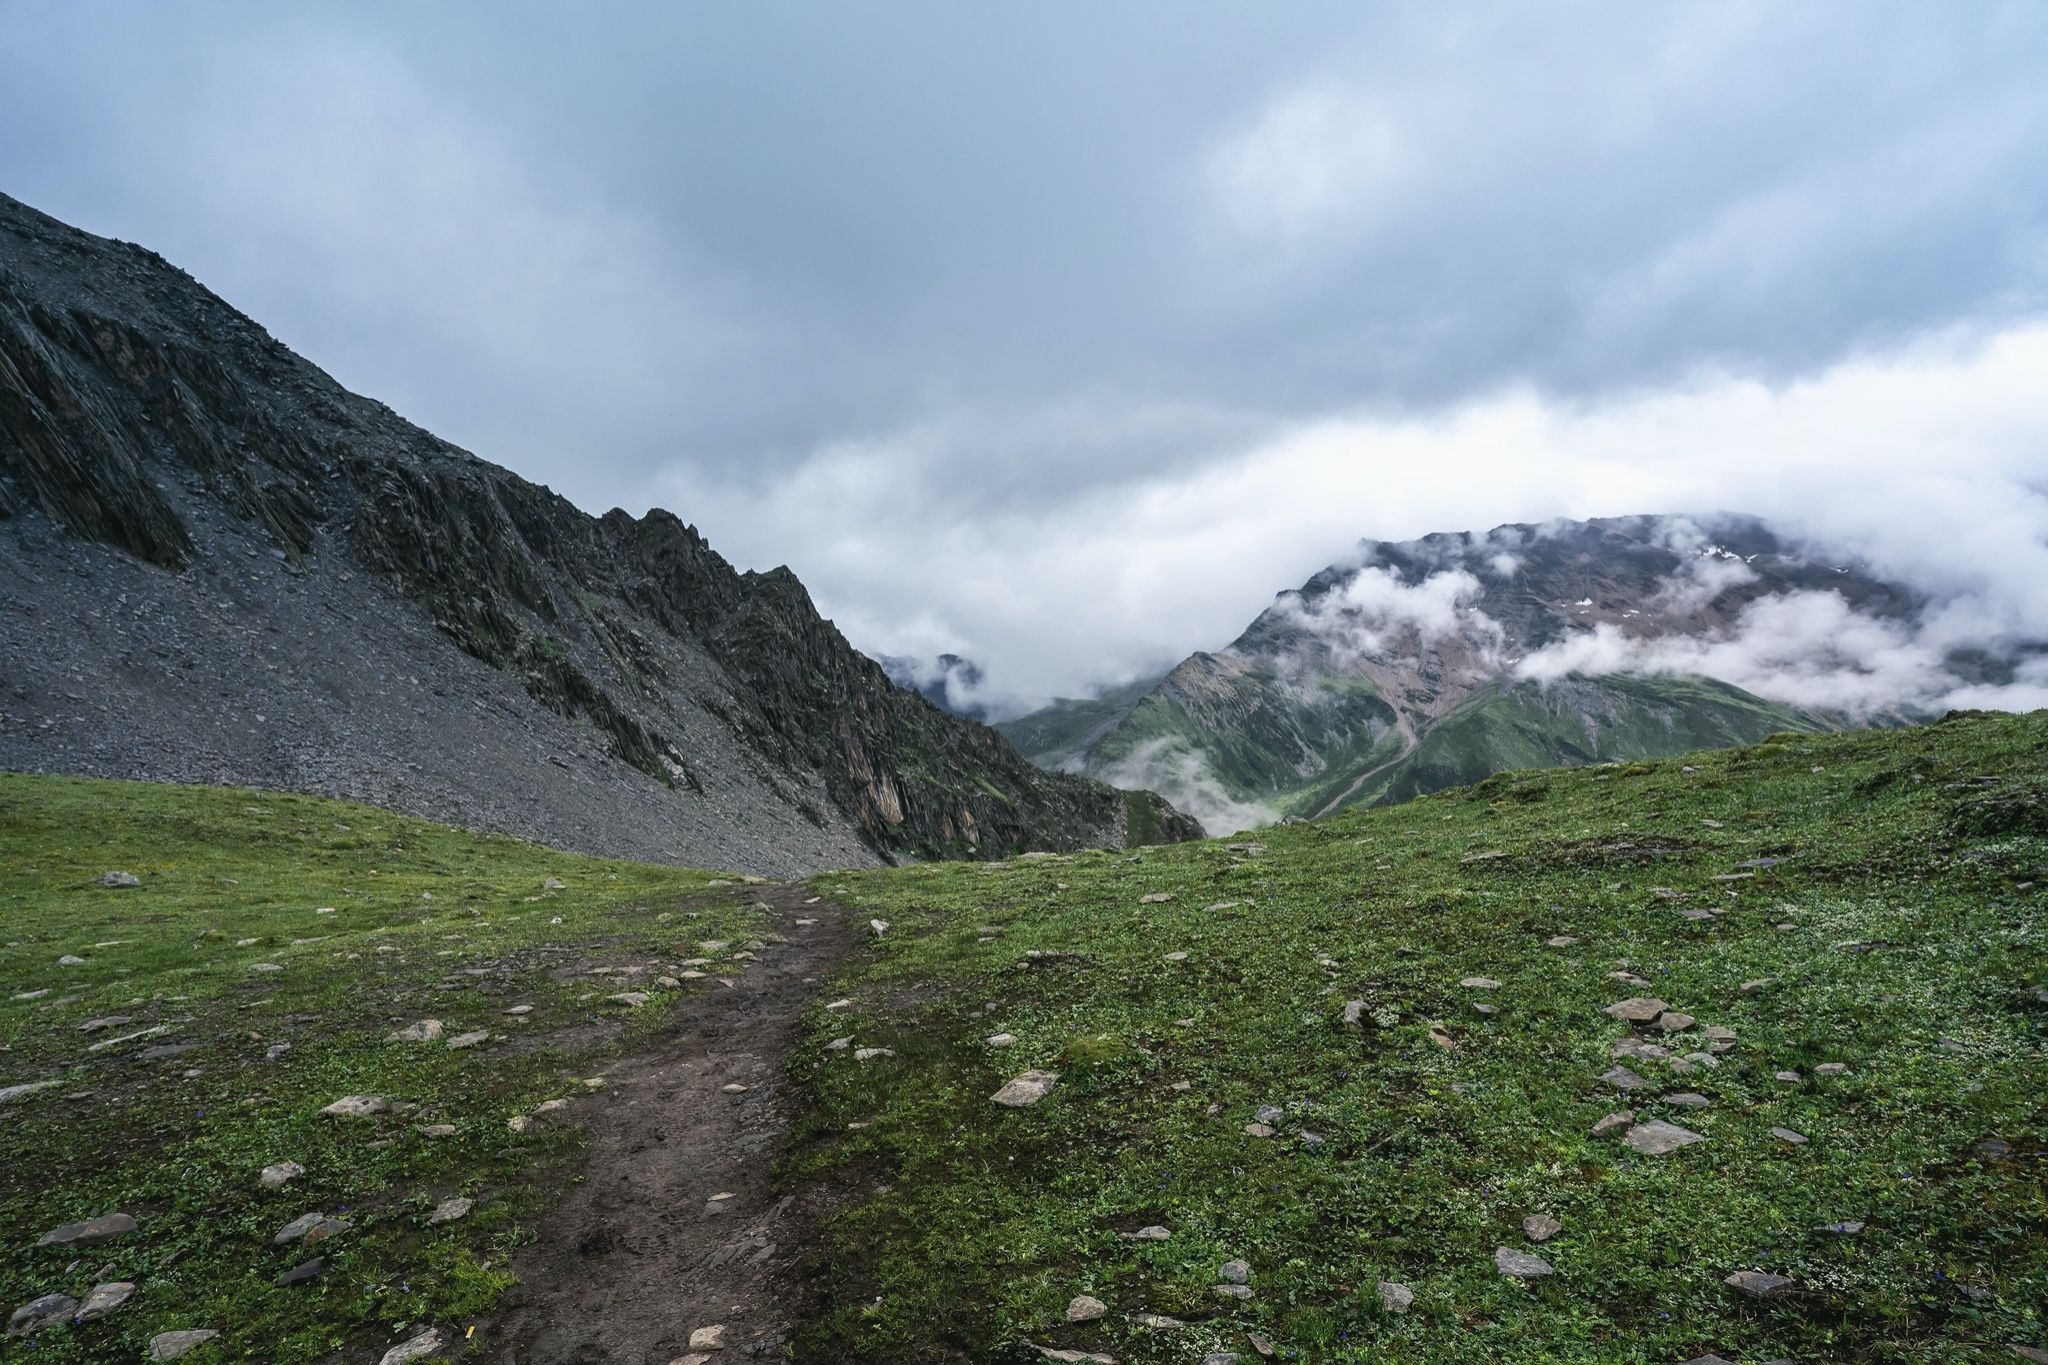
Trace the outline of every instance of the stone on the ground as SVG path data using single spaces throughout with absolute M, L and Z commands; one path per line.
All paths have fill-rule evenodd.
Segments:
M 1562 1230 L 1562 1223 L 1554 1217 L 1546 1214 L 1531 1214 L 1522 1219 L 1522 1229 L 1525 1235 L 1530 1241 L 1538 1243 L 1545 1242 Z
M 1366 1003 L 1361 1000 L 1348 1000 L 1343 1007 L 1342 1022 L 1348 1026 L 1360 1026 L 1366 1010 Z
M 1249 1283 L 1251 1276 L 1250 1265 L 1241 1259 L 1233 1259 L 1226 1262 L 1219 1268 L 1218 1279 L 1225 1283 L 1243 1285 Z
M 1851 1237 L 1859 1235 L 1865 1228 L 1865 1223 L 1859 1220 L 1845 1220 L 1821 1226 L 1817 1230 L 1822 1233 L 1836 1236 Z
M 1615 1019 L 1632 1023 L 1647 1023 L 1655 1020 L 1669 1008 L 1662 1000 L 1650 997 L 1631 997 L 1606 1007 L 1604 1012 Z
M 136 1291 L 137 1285 L 132 1282 L 109 1282 L 96 1285 L 74 1315 L 76 1321 L 90 1321 L 105 1317 L 122 1307 Z
M 1633 1124 L 1636 1115 L 1630 1110 L 1621 1110 L 1606 1115 L 1596 1122 L 1589 1131 L 1589 1137 L 1600 1138 Z
M 273 1237 L 273 1245 L 283 1245 L 303 1241 L 310 1245 L 342 1230 L 348 1225 L 341 1220 L 333 1219 L 321 1212 L 309 1212 L 293 1220 L 277 1231 Z
M 1770 1129 L 1771 1134 L 1789 1145 L 1797 1146 L 1806 1144 L 1809 1139 L 1805 1136 L 1793 1130 L 1782 1127 L 1774 1127 Z
M 506 1008 L 503 1013 L 510 1016 L 521 1016 L 531 1013 L 535 1007 L 529 1004 L 521 1004 Z
M 80 1222 L 59 1227 L 43 1234 L 37 1241 L 37 1246 L 55 1246 L 88 1247 L 98 1245 L 132 1233 L 137 1229 L 136 1220 L 128 1214 L 116 1212 Z
M 1414 1293 L 1410 1287 L 1400 1282 L 1379 1281 L 1376 1286 L 1377 1295 L 1384 1309 L 1390 1313 L 1401 1314 L 1408 1312 L 1414 1302 Z
M 722 1093 L 734 1095 L 748 1093 L 751 1088 L 743 1083 L 731 1082 L 721 1086 Z
M 289 1287 L 315 1281 L 324 1273 L 324 1257 L 316 1257 L 308 1261 L 293 1267 L 279 1274 L 273 1281 L 275 1287 Z
M 1028 1343 L 1046 1360 L 1068 1365 L 1116 1365 L 1115 1357 L 1102 1353 L 1068 1349 L 1055 1349 L 1032 1343 Z
M 612 994 L 606 997 L 607 1002 L 619 1004 L 628 1008 L 638 1008 L 647 1004 L 651 998 L 647 992 L 629 991 Z
M 1834 1077 L 1846 1074 L 1849 1070 L 1847 1064 L 1835 1062 L 1820 1064 L 1814 1067 L 1814 1075 L 1819 1076 Z
M 1148 1225 L 1133 1232 L 1121 1234 L 1125 1239 L 1143 1241 L 1165 1241 L 1170 1239 L 1172 1233 L 1166 1227 L 1158 1225 Z
M 107 871 L 96 881 L 99 885 L 109 888 L 126 888 L 140 886 L 140 879 L 134 874 L 123 871 Z
M 436 1123 L 419 1127 L 417 1131 L 420 1136 L 431 1139 L 435 1139 L 453 1136 L 457 1130 L 456 1125 L 448 1123 Z
M 690 1335 L 688 1345 L 693 1350 L 719 1350 L 724 1348 L 726 1327 L 722 1324 L 716 1324 L 694 1329 Z
M 1666 1103 L 1689 1109 L 1701 1109 L 1709 1106 L 1710 1102 L 1705 1096 L 1694 1092 L 1682 1092 L 1666 1097 Z
M 1656 1025 L 1660 1030 L 1669 1033 L 1683 1032 L 1695 1026 L 1697 1021 L 1693 1016 L 1675 1011 L 1667 1011 L 1657 1018 Z
M 544 879 L 542 884 L 543 890 L 560 890 L 565 889 L 565 884 L 561 879 L 551 876 Z
M 1684 1362 L 1684 1365 L 1736 1365 L 1736 1363 L 1716 1354 L 1710 1354 L 1705 1356 L 1696 1357 Z
M 86 960 L 81 957 L 71 954 L 64 954 L 57 961 L 57 966 L 68 967 L 86 965 Z
M 6 1332 L 9 1336 L 24 1335 L 34 1332 L 46 1325 L 67 1321 L 79 1306 L 77 1300 L 60 1292 L 43 1295 L 16 1309 L 9 1320 Z
M 1254 1121 L 1243 1124 L 1243 1132 L 1248 1136 L 1256 1138 L 1267 1138 L 1274 1135 L 1275 1129 L 1268 1124 Z
M 447 1040 L 447 1046 L 454 1050 L 463 1050 L 478 1046 L 489 1040 L 490 1035 L 488 1030 L 474 1030 L 455 1035 Z
M 891 927 L 890 922 L 879 918 L 870 920 L 871 931 L 878 937 L 885 935 Z
M 1188 960 L 1189 954 L 1184 951 L 1173 951 L 1164 955 L 1164 960 L 1172 962 L 1183 962 Z
M 1794 1282 L 1786 1277 L 1766 1272 L 1743 1270 L 1727 1276 L 1724 1283 L 1740 1292 L 1758 1299 L 1768 1299 L 1783 1293 L 1792 1287 Z
M 89 1019 L 78 1025 L 79 1031 L 90 1034 L 99 1032 L 131 1022 L 133 1017 L 128 1015 L 113 1015 Z
M 1106 1316 L 1109 1307 L 1101 1300 L 1089 1295 L 1076 1295 L 1065 1308 L 1066 1319 L 1071 1322 L 1091 1321 Z
M 39 1091 L 56 1087 L 63 1083 L 57 1079 L 38 1082 L 26 1083 L 0 1088 L 0 1105 L 15 1102 Z
M 1006 1032 L 1000 1032 L 986 1038 L 985 1041 L 988 1046 L 1001 1048 L 1014 1045 L 1018 1040 L 1016 1035 Z
M 1237 1365 L 1241 1358 L 1239 1354 L 1234 1352 L 1212 1352 L 1204 1355 L 1201 1359 L 1201 1365 Z
M 885 1047 L 866 1047 L 853 1050 L 853 1054 L 855 1061 L 864 1063 L 878 1057 L 892 1057 L 896 1055 L 893 1049 Z
M 1744 981 L 1738 987 L 1738 993 L 1747 996 L 1760 991 L 1772 983 L 1773 978 L 1760 978 Z
M 1221 1297 L 1229 1297 L 1244 1301 L 1250 1300 L 1253 1290 L 1247 1285 L 1225 1283 L 1212 1285 L 1212 1292 Z
M 1657 1119 L 1630 1128 L 1623 1138 L 1625 1145 L 1638 1152 L 1648 1155 L 1666 1155 L 1690 1144 L 1706 1140 L 1703 1135 Z
M 1624 1066 L 1615 1066 L 1598 1078 L 1612 1088 L 1625 1091 L 1641 1088 L 1649 1084 L 1641 1075 Z
M 1173 898 L 1173 894 L 1169 892 L 1154 892 L 1140 897 L 1140 904 L 1157 904 L 1170 902 Z
M 394 1031 L 386 1037 L 388 1042 L 411 1043 L 436 1041 L 442 1038 L 445 1028 L 440 1020 L 428 1018 Z
M 326 1105 L 320 1112 L 324 1116 L 345 1118 L 352 1117 L 366 1117 L 385 1112 L 389 1107 L 387 1101 L 380 1096 L 364 1095 L 350 1095 Z
M 429 1225 L 436 1225 L 458 1220 L 466 1216 L 474 1206 L 471 1199 L 457 1196 L 443 1200 L 433 1209 L 428 1218 Z
M 422 1358 L 439 1350 L 443 1342 L 438 1329 L 429 1328 L 415 1336 L 389 1349 L 380 1359 L 379 1365 L 404 1365 L 408 1362 Z
M 1058 1079 L 1058 1073 L 1039 1069 L 1032 1069 L 1010 1080 L 990 1098 L 994 1103 L 1013 1108 L 1031 1107 L 1044 1099 Z
M 1554 948 L 1564 948 L 1575 946 L 1579 940 L 1574 936 L 1566 935 L 1557 935 L 1546 940 L 1546 946 Z
M 219 1335 L 218 1331 L 213 1329 L 197 1329 L 166 1332 L 152 1336 L 149 1345 L 149 1359 L 153 1362 L 171 1361 L 181 1357 Z
M 1471 976 L 1460 979 L 1459 985 L 1464 988 L 1473 989 L 1495 990 L 1500 988 L 1501 984 L 1498 980 L 1480 976 Z
M 296 1178 L 305 1174 L 305 1168 L 297 1162 L 288 1160 L 265 1167 L 259 1174 L 259 1184 L 263 1189 L 278 1189 Z
M 1547 1262 L 1536 1256 L 1501 1246 L 1494 1253 L 1494 1262 L 1499 1273 L 1508 1277 L 1527 1281 L 1549 1276 L 1554 1273 L 1553 1267 Z
M 1132 1315 L 1131 1320 L 1137 1326 L 1160 1330 L 1176 1329 L 1184 1327 L 1186 1323 L 1179 1319 L 1164 1315 L 1149 1313 L 1137 1313 Z

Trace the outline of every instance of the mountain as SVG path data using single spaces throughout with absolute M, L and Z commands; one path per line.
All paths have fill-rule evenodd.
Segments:
M 1759 599 L 1797 593 L 1834 593 L 1867 619 L 1907 620 L 1921 604 L 1913 594 L 1849 566 L 1811 559 L 1757 518 L 1722 515 L 1698 518 L 1648 516 L 1498 527 L 1485 534 L 1436 534 L 1409 543 L 1361 542 L 1354 556 L 1282 594 L 1228 648 L 1190 656 L 1163 677 L 1090 700 L 1067 700 L 1000 726 L 1026 755 L 1045 765 L 1158 789 L 1220 833 L 1289 816 L 1311 816 L 1351 805 L 1398 801 L 1509 769 L 1643 758 L 1756 741 L 1771 732 L 1839 726 L 1843 718 L 1769 702 L 1723 680 L 1671 671 L 1573 670 L 1572 646 L 1723 639 Z
M 992 710 L 979 694 L 986 680 L 978 664 L 948 651 L 929 660 L 905 656 L 880 655 L 875 658 L 892 682 L 898 686 L 918 693 L 937 706 L 953 714 L 984 722 L 991 720 Z
M 738 573 L 692 528 L 665 511 L 590 517 L 559 495 L 459 449 L 340 385 L 152 251 L 88 235 L 0 195 L 0 658 L 0 767 L 52 773 L 259 785 L 346 797 L 596 852 L 780 874 L 914 857 L 980 856 L 1187 837 L 1195 827 L 1157 798 L 1031 767 L 997 734 L 900 689 L 823 619 L 792 572 Z

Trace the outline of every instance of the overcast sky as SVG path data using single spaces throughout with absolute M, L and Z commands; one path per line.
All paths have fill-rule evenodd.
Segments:
M 1392 4 L 727 4 L 109 3 L 0 0 L 0 188 L 74 224 L 155 247 L 353 388 L 595 510 L 669 506 L 744 568 L 789 563 L 857 644 L 874 652 L 967 652 L 1018 693 L 1072 692 L 1228 640 L 1279 591 L 1343 555 L 1351 542 L 1560 516 L 1733 508 L 1796 521 L 1920 573 L 2048 576 L 2048 8 L 2038 3 Z

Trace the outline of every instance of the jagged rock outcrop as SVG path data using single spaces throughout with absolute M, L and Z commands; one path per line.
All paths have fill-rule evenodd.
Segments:
M 559 495 L 466 453 L 340 385 L 151 251 L 85 234 L 0 195 L 0 646 L 9 662 L 0 708 L 0 764 L 20 769 L 281 786 L 348 796 L 600 851 L 784 873 L 903 856 L 975 856 L 1187 837 L 1194 827 L 1157 798 L 1034 769 L 997 734 L 900 689 L 824 620 L 788 569 L 740 574 L 671 513 L 587 515 Z

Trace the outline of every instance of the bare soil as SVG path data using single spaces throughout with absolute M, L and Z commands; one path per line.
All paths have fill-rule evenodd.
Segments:
M 746 892 L 772 909 L 771 938 L 745 973 L 682 1004 L 657 1039 L 605 1072 L 606 1087 L 584 1111 L 591 1138 L 586 1169 L 545 1218 L 537 1241 L 513 1262 L 520 1285 L 478 1335 L 492 1342 L 484 1358 L 507 1365 L 665 1365 L 689 1354 L 692 1330 L 721 1324 L 725 1330 L 720 1359 L 780 1358 L 802 1298 L 794 1276 L 809 1237 L 833 1196 L 827 1188 L 778 1195 L 770 1179 L 790 1126 L 784 1071 L 805 1006 L 849 949 L 854 937 L 842 911 L 795 886 L 765 886 Z

